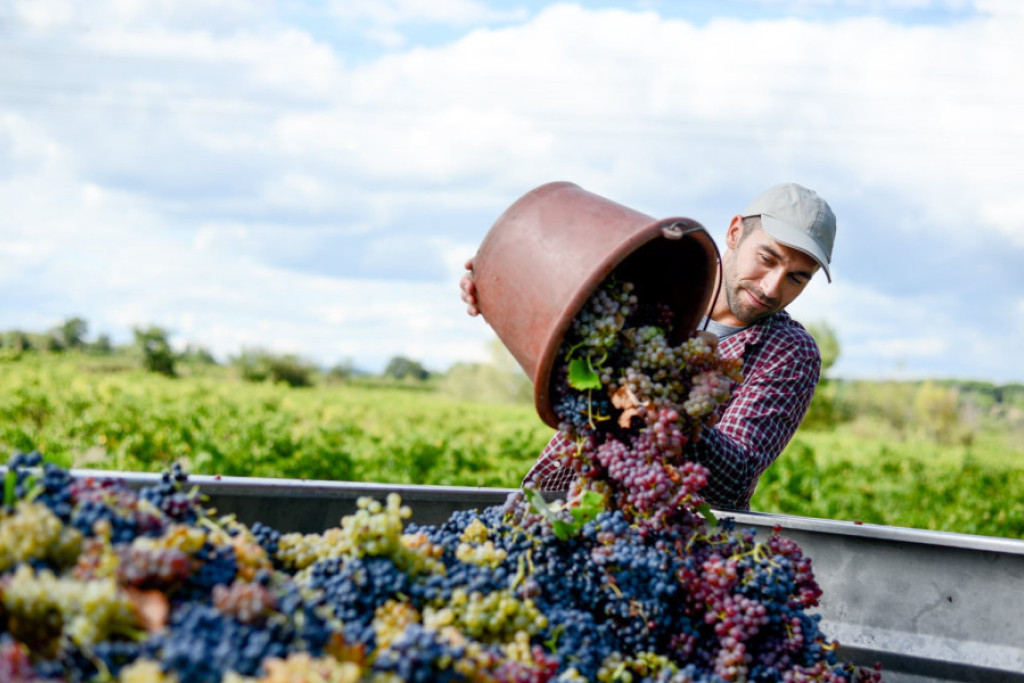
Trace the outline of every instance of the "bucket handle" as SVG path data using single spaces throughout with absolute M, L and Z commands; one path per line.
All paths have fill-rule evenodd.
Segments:
M 667 239 L 674 240 L 678 240 L 691 233 L 704 230 L 703 226 L 695 225 L 681 221 L 677 221 L 662 227 L 662 235 Z

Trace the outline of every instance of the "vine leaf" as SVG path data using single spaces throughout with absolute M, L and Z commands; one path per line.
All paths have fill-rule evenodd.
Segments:
M 568 379 L 570 386 L 578 390 L 595 389 L 599 389 L 602 387 L 599 375 L 594 371 L 589 356 L 585 358 L 575 358 L 570 361 L 568 371 Z
M 7 507 L 13 507 L 15 500 L 15 496 L 17 481 L 17 474 L 16 470 L 12 468 L 7 471 L 4 483 L 4 505 Z
M 696 508 L 697 512 L 703 517 L 712 525 L 717 525 L 718 523 L 717 517 L 715 516 L 707 502 L 701 502 Z
M 586 491 L 575 504 L 568 508 L 571 521 L 563 514 L 565 509 L 560 506 L 548 505 L 540 492 L 532 488 L 524 488 L 524 492 L 530 504 L 550 522 L 555 536 L 561 540 L 565 540 L 578 534 L 585 524 L 596 517 L 604 508 L 604 498 L 599 494 L 592 491 Z

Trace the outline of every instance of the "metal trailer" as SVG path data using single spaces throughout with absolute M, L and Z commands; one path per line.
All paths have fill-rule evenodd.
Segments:
M 840 642 L 840 659 L 866 666 L 882 663 L 884 680 L 890 683 L 960 682 L 997 683 L 1024 683 L 1024 541 L 770 514 L 715 511 L 721 517 L 733 517 L 739 526 L 754 528 L 762 536 L 776 527 L 798 543 L 811 561 L 823 593 L 819 610 L 824 633 Z M 233 514 L 248 525 L 259 520 L 282 531 L 319 532 L 339 524 L 341 517 L 354 511 L 358 497 L 368 496 L 381 499 L 396 491 L 413 511 L 413 522 L 435 525 L 447 519 L 453 511 L 502 504 L 513 489 L 405 485 L 191 475 L 189 481 L 198 487 L 219 514 Z M 156 483 L 161 475 L 111 471 L 73 470 L 71 475 L 120 478 L 136 488 Z

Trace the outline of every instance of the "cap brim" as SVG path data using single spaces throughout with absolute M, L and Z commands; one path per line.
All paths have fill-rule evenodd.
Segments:
M 762 227 L 768 235 L 781 244 L 794 248 L 808 255 L 818 263 L 830 283 L 831 281 L 828 260 L 819 245 L 803 231 L 793 227 L 786 223 L 766 214 L 760 214 Z

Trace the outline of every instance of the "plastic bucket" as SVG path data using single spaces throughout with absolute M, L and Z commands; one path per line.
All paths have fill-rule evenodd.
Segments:
M 552 182 L 531 190 L 504 211 L 484 238 L 474 259 L 473 270 L 479 311 L 533 382 L 535 407 L 545 424 L 558 428 L 550 397 L 550 383 L 558 349 L 573 319 L 596 288 L 612 272 L 634 283 L 641 300 L 665 302 L 675 313 L 674 343 L 681 342 L 695 329 L 710 303 L 720 256 L 712 238 L 700 224 L 688 218 L 655 219 L 566 182 Z

